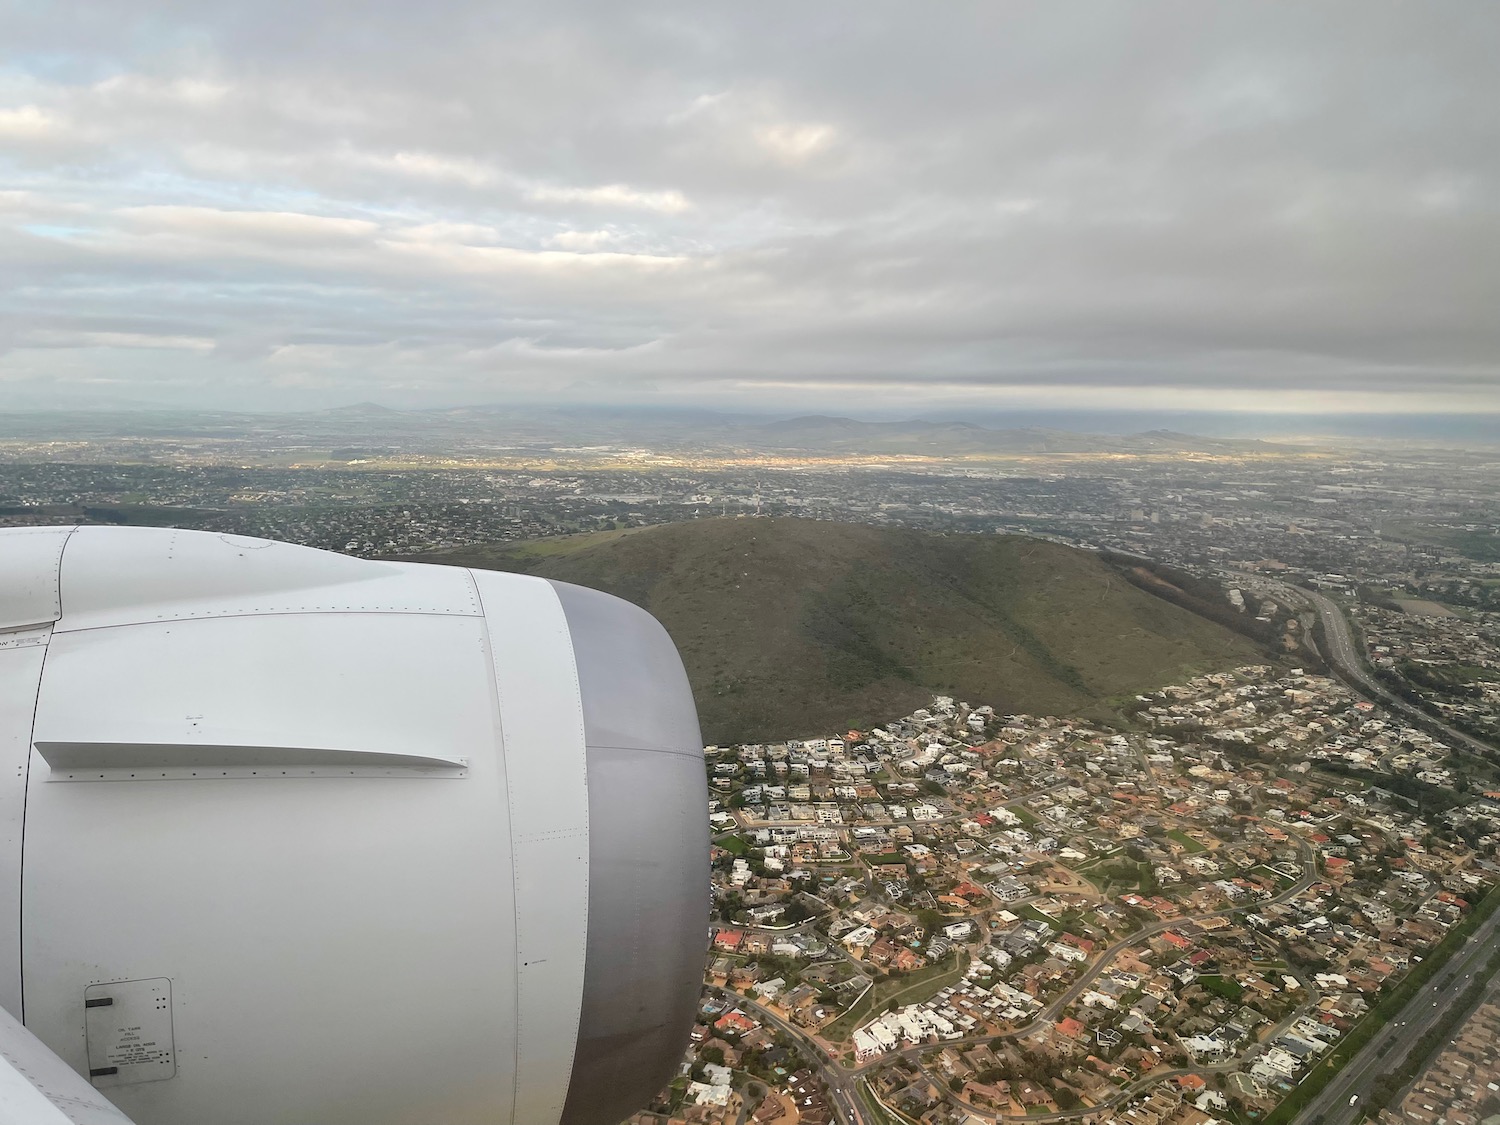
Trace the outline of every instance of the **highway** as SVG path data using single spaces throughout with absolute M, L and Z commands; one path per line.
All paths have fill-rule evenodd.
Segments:
M 1296 586 L 1295 591 L 1312 602 L 1321 622 L 1328 652 L 1323 654 L 1331 665 L 1355 686 L 1391 710 L 1398 712 L 1422 726 L 1439 729 L 1443 736 L 1483 756 L 1494 758 L 1497 752 L 1496 748 L 1448 725 L 1436 717 L 1391 693 L 1369 671 L 1361 646 L 1354 637 L 1346 617 L 1336 603 L 1322 594 Z
M 1296 1119 L 1296 1125 L 1309 1125 L 1317 1120 L 1322 1125 L 1353 1125 L 1363 1114 L 1362 1102 L 1374 1080 L 1384 1071 L 1398 1066 L 1417 1041 L 1483 972 L 1485 962 L 1494 949 L 1500 927 L 1500 910 L 1487 918 L 1456 953 L 1412 999 L 1404 1009 L 1352 1059 L 1347 1062 L 1319 1096 L 1310 1103 Z M 1351 1105 L 1349 1100 L 1357 1095 L 1360 1100 Z
M 1363 1116 L 1362 1102 L 1372 1082 L 1384 1070 L 1399 1064 L 1419 1039 L 1462 994 L 1492 952 L 1500 926 L 1500 911 L 1486 920 L 1455 955 L 1391 1022 L 1352 1059 L 1347 1061 L 1326 1088 L 1296 1119 L 1297 1125 L 1351 1125 Z M 1476 753 L 1494 758 L 1496 749 L 1456 729 L 1387 690 L 1370 672 L 1363 650 L 1340 607 L 1327 596 L 1305 588 L 1282 585 L 1289 597 L 1309 600 L 1322 625 L 1326 660 L 1347 683 L 1388 708 Z
M 1462 994 L 1494 948 L 1500 925 L 1500 911 L 1486 920 L 1455 955 L 1389 1024 L 1343 1067 L 1325 1089 L 1296 1119 L 1298 1125 L 1350 1125 L 1364 1116 L 1361 1102 L 1374 1079 L 1386 1068 L 1397 1065 L 1421 1037 Z M 1495 748 L 1457 730 L 1388 691 L 1371 673 L 1342 609 L 1327 596 L 1301 587 L 1285 588 L 1309 600 L 1322 622 L 1327 660 L 1346 681 L 1387 707 L 1479 754 L 1494 757 Z
M 1347 1062 L 1320 1095 L 1296 1118 L 1296 1125 L 1353 1125 L 1364 1115 L 1358 1099 L 1351 1106 L 1350 1097 L 1363 1097 L 1376 1077 L 1386 1068 L 1398 1065 L 1421 1037 L 1473 982 L 1497 942 L 1500 931 L 1500 913 L 1492 914 L 1393 1020 L 1352 1059 Z M 1390 708 L 1479 753 L 1493 756 L 1496 749 L 1454 729 L 1389 692 L 1371 674 L 1346 618 L 1335 602 L 1320 594 L 1297 587 L 1294 592 L 1310 600 L 1322 621 L 1329 662 L 1349 683 Z M 1155 924 L 1106 949 L 1079 980 L 1029 1024 L 1009 1034 L 1019 1039 L 1056 1018 L 1110 963 L 1120 950 L 1150 935 L 1190 919 Z M 1282 901 L 1304 891 L 1317 877 L 1316 864 L 1305 842 L 1298 841 L 1304 857 L 1304 878 L 1273 901 Z M 1136 1091 L 1166 1076 L 1154 1073 L 1121 1093 L 1120 1104 Z M 1062 1121 L 1083 1115 L 1081 1110 L 1046 1115 L 1036 1119 Z M 903 1049 L 898 1053 L 915 1058 L 925 1047 Z M 1197 1067 L 1196 1073 L 1220 1068 Z

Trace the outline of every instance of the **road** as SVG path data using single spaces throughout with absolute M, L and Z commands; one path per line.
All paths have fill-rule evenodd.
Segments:
M 1290 900 L 1305 891 L 1318 877 L 1315 855 L 1306 843 L 1298 839 L 1305 874 L 1296 884 L 1270 899 L 1231 908 L 1157 922 L 1122 938 L 1103 951 L 1075 983 L 1027 1024 L 1001 1035 L 988 1034 L 945 1041 L 937 1046 L 963 1047 L 991 1043 L 997 1038 L 1021 1038 L 1053 1025 L 1058 1013 L 1075 1000 L 1122 951 L 1158 933 L 1198 920 L 1255 909 Z M 725 988 L 707 986 L 709 992 L 755 1013 L 758 1017 L 799 1040 L 819 1063 L 836 1113 L 845 1125 L 865 1125 L 867 1119 L 856 1088 L 862 1077 L 898 1055 L 914 1060 L 934 1047 L 933 1043 L 910 1046 L 871 1060 L 856 1068 L 849 1068 L 814 1038 L 760 1003 Z M 1087 1115 L 1091 1110 L 1082 1108 L 1050 1115 L 1047 1119 L 1060 1121 Z M 1170 1075 L 1154 1075 L 1153 1081 Z
M 798 1040 L 817 1061 L 826 1083 L 833 1107 L 843 1125 L 867 1125 L 867 1118 L 860 1105 L 855 1087 L 858 1080 L 856 1073 L 848 1070 L 828 1051 L 808 1034 L 762 1004 L 726 988 L 706 986 L 704 990 L 739 1008 L 752 1010 L 759 1018 Z
M 1422 709 L 1396 696 L 1384 687 L 1369 670 L 1361 645 L 1355 638 L 1344 613 L 1336 603 L 1319 593 L 1298 586 L 1295 591 L 1311 601 L 1321 622 L 1328 652 L 1324 654 L 1331 665 L 1356 687 L 1379 701 L 1382 705 L 1411 719 L 1420 726 L 1435 728 L 1445 737 L 1483 756 L 1494 758 L 1497 752 L 1495 747 L 1454 728 Z
M 1423 986 L 1403 1010 L 1351 1060 L 1347 1061 L 1320 1095 L 1297 1117 L 1297 1125 L 1350 1125 L 1364 1116 L 1360 1099 L 1350 1105 L 1350 1098 L 1363 1099 L 1374 1079 L 1386 1068 L 1399 1064 L 1425 1032 L 1439 1020 L 1473 980 L 1494 947 L 1500 928 L 1500 911 L 1490 916 L 1427 985 Z M 1370 672 L 1363 650 L 1340 607 L 1327 596 L 1302 587 L 1283 587 L 1309 600 L 1322 622 L 1327 662 L 1349 683 L 1384 706 L 1483 756 L 1494 757 L 1495 748 L 1454 728 L 1387 690 Z
M 1002 1121 L 1023 1121 L 1028 1125 L 1032 1123 L 1076 1121 L 1081 1118 L 1091 1117 L 1126 1104 L 1160 1082 L 1189 1075 L 1201 1075 L 1219 1072 L 1229 1073 L 1238 1067 L 1238 1062 L 1231 1061 L 1226 1063 L 1196 1066 L 1189 1068 L 1157 1069 L 1146 1073 L 1128 1084 L 1109 1097 L 1089 1106 L 1079 1106 L 1073 1109 L 1048 1112 L 1029 1111 L 1024 1118 L 1012 1114 L 999 1115 L 996 1111 L 975 1106 L 954 1095 L 947 1098 L 950 1103 L 978 1117 Z M 946 1089 L 946 1082 L 938 1075 L 933 1074 L 924 1067 L 920 1067 L 923 1075 L 936 1085 Z
M 1500 933 L 1499 910 L 1486 919 L 1466 943 L 1385 1029 L 1344 1065 L 1326 1088 L 1299 1116 L 1295 1125 L 1353 1125 L 1363 1113 L 1359 1103 L 1349 1104 L 1350 1097 L 1364 1092 L 1383 1069 L 1397 1064 L 1461 994 L 1480 971 Z M 1323 625 L 1329 663 L 1354 687 L 1401 713 L 1475 751 L 1492 756 L 1496 749 L 1452 728 L 1386 690 L 1370 672 L 1342 609 L 1324 595 L 1298 587 L 1294 593 L 1310 600 Z M 763 1020 L 798 1039 L 819 1062 L 835 1113 L 843 1125 L 869 1125 L 869 1113 L 858 1091 L 858 1083 L 868 1073 L 898 1054 L 918 1062 L 930 1044 L 906 1047 L 850 1069 L 811 1036 L 757 1002 L 727 990 L 712 987 L 708 990 L 754 1012 Z M 1292 887 L 1268 900 L 1224 910 L 1158 922 L 1123 938 L 1104 950 L 1069 988 L 1027 1024 L 999 1037 L 1021 1038 L 1048 1026 L 1106 969 L 1120 952 L 1155 934 L 1196 920 L 1256 908 L 1297 897 L 1319 878 L 1312 848 L 1299 839 L 1297 843 L 1303 860 L 1303 877 Z M 1122 1104 L 1147 1086 L 1177 1074 L 1239 1068 L 1239 1060 L 1223 1064 L 1144 1076 L 1110 1100 L 1110 1105 Z M 1038 1121 L 1068 1121 L 1100 1110 L 1099 1106 L 1030 1117 Z M 949 1041 L 942 1045 L 958 1047 L 991 1042 L 998 1036 L 984 1035 Z M 1033 792 L 1005 803 L 1018 804 L 1037 794 Z M 940 819 L 955 820 L 971 814 L 957 812 Z M 949 1100 L 967 1109 L 975 1109 L 949 1094 Z
M 1500 913 L 1492 914 L 1390 1024 L 1338 1072 L 1334 1079 L 1297 1119 L 1297 1125 L 1353 1125 L 1363 1113 L 1357 1101 L 1351 1107 L 1350 1098 L 1365 1091 L 1384 1068 L 1397 1064 L 1450 1006 L 1455 1003 L 1481 970 L 1500 933 Z M 1496 749 L 1451 727 L 1388 691 L 1375 679 L 1341 609 L 1330 598 L 1298 587 L 1296 592 L 1309 599 L 1322 621 L 1328 660 L 1352 685 L 1388 707 L 1476 752 L 1493 756 Z M 1121 951 L 1154 934 L 1209 914 L 1155 923 L 1107 948 L 1080 978 L 1027 1025 L 1013 1030 L 1008 1037 L 1021 1038 L 1053 1022 L 1108 966 Z M 847 1121 L 862 1122 L 853 1096 L 853 1081 L 858 1074 L 891 1059 L 887 1054 L 851 1072 L 818 1047 L 839 1110 Z M 1303 879 L 1271 901 L 1286 901 L 1305 891 L 1318 877 L 1315 858 L 1306 844 L 1299 840 L 1304 866 Z M 1110 1101 L 1120 1105 L 1140 1090 L 1173 1074 L 1145 1075 Z M 1065 1121 L 1102 1108 L 1085 1111 L 1077 1110 L 1037 1116 L 1036 1120 Z M 930 1046 L 924 1045 L 893 1052 L 916 1060 Z M 945 1044 L 958 1047 L 994 1039 L 984 1035 Z M 1197 1074 L 1221 1067 L 1194 1067 Z M 1233 1069 L 1241 1064 L 1234 1062 L 1221 1065 Z
M 1220 910 L 1164 920 L 1128 935 L 1112 945 L 1059 997 L 1044 1009 L 1032 1023 L 1016 1030 L 1013 1034 L 1017 1037 L 1025 1036 L 1041 1026 L 1053 1023 L 1059 1013 L 1075 1002 L 1120 952 L 1162 932 L 1200 920 L 1222 916 L 1226 917 L 1238 912 L 1257 910 L 1291 900 L 1306 891 L 1319 877 L 1314 852 L 1306 842 L 1294 837 L 1303 865 L 1303 876 L 1291 887 L 1271 898 Z
M 1245 1063 L 1286 1030 L 1296 1020 L 1311 1010 L 1317 996 L 1309 981 L 1303 983 L 1309 998 L 1287 1017 L 1260 1043 L 1251 1045 L 1243 1056 L 1212 1064 L 1199 1064 L 1186 1068 L 1156 1069 L 1142 1075 L 1109 1098 L 1090 1106 L 1044 1113 L 1028 1112 L 1025 1122 L 1057 1122 L 1072 1121 L 1124 1105 L 1160 1082 L 1183 1076 L 1233 1072 L 1244 1068 Z M 972 1105 L 951 1092 L 946 1099 L 951 1103 L 982 1118 L 996 1117 L 995 1112 Z M 933 1074 L 920 1060 L 920 1056 L 911 1056 L 925 1077 L 941 1088 L 947 1086 L 942 1076 Z
M 1232 908 L 1157 922 L 1125 937 L 1104 950 L 1081 977 L 1028 1024 L 1000 1036 L 989 1034 L 946 1041 L 939 1046 L 963 1047 L 992 1042 L 997 1038 L 1021 1038 L 1051 1025 L 1059 1012 L 1072 1002 L 1102 973 L 1120 952 L 1160 932 L 1202 919 L 1260 908 L 1297 897 L 1318 879 L 1315 855 L 1305 842 L 1297 840 L 1304 864 L 1304 877 L 1291 887 L 1272 898 Z M 880 1056 L 856 1068 L 848 1068 L 818 1041 L 760 1003 L 723 987 L 706 986 L 706 991 L 739 1006 L 754 1011 L 757 1016 L 800 1041 L 820 1065 L 834 1109 L 842 1125 L 867 1125 L 868 1117 L 856 1087 L 863 1076 L 898 1054 L 916 1060 L 923 1051 L 934 1049 L 932 1044 L 916 1045 Z M 1062 1121 L 1087 1115 L 1091 1110 L 1081 1109 L 1048 1115 L 1046 1120 Z M 1172 1075 L 1156 1074 L 1151 1082 Z M 1216 1068 L 1198 1067 L 1197 1071 Z
M 1324 1090 L 1296 1119 L 1297 1125 L 1308 1125 L 1317 1120 L 1323 1125 L 1352 1125 L 1364 1114 L 1360 1101 L 1351 1106 L 1350 1097 L 1357 1095 L 1362 1099 L 1381 1072 L 1399 1064 L 1417 1041 L 1473 983 L 1495 946 L 1500 929 L 1500 910 L 1489 916 L 1463 945 L 1392 1021 L 1340 1070 Z
M 1083 993 L 1109 966 L 1119 953 L 1160 933 L 1198 921 L 1245 911 L 1253 911 L 1291 900 L 1308 889 L 1319 877 L 1311 847 L 1300 840 L 1296 840 L 1303 857 L 1304 875 L 1297 883 L 1273 897 L 1219 910 L 1163 920 L 1132 932 L 1105 949 L 1072 985 L 1038 1013 L 1031 1021 L 1006 1032 L 990 1033 L 904 1047 L 874 1058 L 860 1067 L 860 1071 L 871 1070 L 899 1055 L 911 1059 L 937 1047 L 965 1047 L 991 1043 L 997 1038 L 1022 1039 L 1052 1027 L 1060 1013 L 1077 1000 Z

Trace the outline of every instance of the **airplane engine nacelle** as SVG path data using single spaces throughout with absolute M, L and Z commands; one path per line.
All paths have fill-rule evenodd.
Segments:
M 0 530 L 0 1007 L 139 1125 L 608 1125 L 642 1107 L 675 1073 L 692 1021 L 705 955 L 708 910 L 706 788 L 697 717 L 676 648 L 650 615 L 612 596 L 531 576 L 353 558 L 264 540 L 162 529 L 77 527 Z

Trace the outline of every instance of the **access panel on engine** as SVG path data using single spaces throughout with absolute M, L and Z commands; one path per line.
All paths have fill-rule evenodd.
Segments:
M 89 1076 L 94 1085 L 100 1088 L 169 1079 L 176 1075 L 170 980 L 164 977 L 87 986 L 85 993 L 85 1020 Z

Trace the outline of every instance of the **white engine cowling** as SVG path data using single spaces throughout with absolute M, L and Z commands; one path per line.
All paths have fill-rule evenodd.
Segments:
M 701 979 L 707 929 L 706 787 L 696 715 L 676 648 L 650 615 L 612 596 L 535 577 L 352 558 L 263 540 L 162 529 L 77 527 L 0 530 L 0 1006 L 139 1125 L 607 1125 L 638 1109 L 670 1079 L 686 1042 Z

